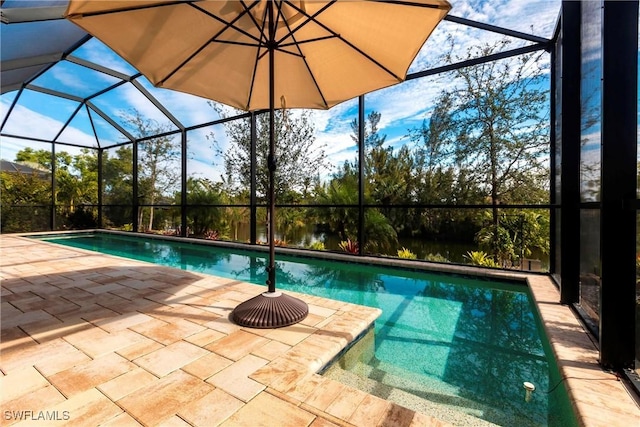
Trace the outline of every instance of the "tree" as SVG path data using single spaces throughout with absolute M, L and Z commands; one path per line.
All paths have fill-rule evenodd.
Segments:
M 154 213 L 154 205 L 164 197 L 168 198 L 171 191 L 179 181 L 180 171 L 178 167 L 181 153 L 178 145 L 171 136 L 161 136 L 171 130 L 171 124 L 160 124 L 156 120 L 144 118 L 140 112 L 134 109 L 130 112 L 121 114 L 122 118 L 132 130 L 136 137 L 142 140 L 138 142 L 138 192 L 139 200 L 144 204 L 149 205 L 147 229 L 153 229 Z M 144 209 L 140 207 L 139 214 L 139 222 L 142 226 Z
M 0 175 L 1 218 L 0 223 L 2 232 L 24 232 L 44 230 L 49 226 L 47 211 L 47 207 L 51 205 L 51 183 L 50 176 L 43 176 L 39 173 L 3 172 Z
M 133 177 L 133 158 L 132 147 L 130 146 L 122 146 L 117 148 L 114 154 L 110 155 L 110 151 L 104 151 L 103 158 L 103 170 L 104 190 L 103 203 L 106 205 L 132 205 Z
M 319 204 L 329 206 L 316 209 L 316 214 L 318 218 L 328 226 L 330 231 L 336 233 L 344 240 L 348 239 L 357 241 L 358 233 L 358 210 L 352 206 L 357 206 L 358 202 L 358 180 L 357 171 L 349 162 L 345 162 L 340 170 L 334 173 L 331 180 L 318 188 L 316 192 L 316 199 Z
M 85 214 L 92 215 L 86 212 L 74 215 L 77 206 L 97 204 L 98 183 L 97 178 L 97 152 L 84 147 L 79 154 L 71 155 L 65 151 L 55 151 L 55 191 L 53 195 L 53 200 L 59 215 L 64 219 L 69 220 L 67 226 L 85 228 L 74 222 L 74 218 L 79 218 Z M 34 166 L 42 170 L 50 171 L 52 167 L 52 152 L 48 150 L 33 150 L 30 146 L 16 152 L 16 162 Z M 95 223 L 89 217 L 82 220 L 85 225 Z
M 455 148 L 449 142 L 456 139 L 452 113 L 452 98 L 443 94 L 435 106 L 429 120 L 423 120 L 420 126 L 410 129 L 407 136 L 414 145 L 414 192 L 416 202 L 421 205 L 481 204 L 484 200 L 483 194 L 466 169 L 460 168 L 450 159 L 454 157 Z M 476 221 L 471 211 L 458 209 L 440 209 L 416 207 L 412 216 L 407 222 L 411 221 L 411 230 L 415 233 L 419 230 L 422 235 L 437 239 L 443 237 L 449 240 L 464 241 L 472 241 Z
M 211 208 L 210 205 L 216 205 L 224 203 L 225 199 L 223 192 L 218 183 L 214 183 L 205 178 L 196 178 L 190 177 L 187 181 L 187 202 L 190 206 L 188 210 L 188 226 L 192 234 L 200 237 L 205 236 L 207 232 L 220 231 L 220 224 L 222 217 L 222 208 Z M 179 191 L 174 198 L 179 203 L 181 196 Z
M 364 137 L 365 161 L 365 185 L 364 198 L 366 204 L 383 204 L 380 208 L 366 208 L 364 218 L 362 242 L 364 251 L 379 253 L 394 252 L 397 244 L 397 230 L 405 226 L 399 209 L 392 208 L 393 203 L 400 203 L 409 197 L 411 183 L 411 157 L 408 148 L 401 149 L 395 156 L 392 147 L 385 147 L 386 135 L 378 133 L 378 126 L 381 116 L 378 112 L 372 111 L 366 118 Z M 329 182 L 317 188 L 316 200 L 320 204 L 332 207 L 315 209 L 317 217 L 342 239 L 349 242 L 358 242 L 358 231 L 359 211 L 354 206 L 358 206 L 358 169 L 356 160 L 352 163 L 346 160 L 341 169 L 334 173 Z M 358 131 L 358 123 L 355 119 L 351 124 L 352 132 L 351 138 L 357 144 L 359 140 Z
M 544 77 L 540 53 L 530 53 L 515 58 L 481 64 L 452 71 L 452 87 L 443 91 L 437 100 L 433 118 L 438 136 L 438 145 L 443 145 L 452 155 L 453 161 L 451 165 L 461 171 L 484 192 L 485 200 L 491 204 L 491 230 L 484 230 L 482 234 L 491 236 L 493 253 L 504 253 L 504 231 L 500 226 L 499 205 L 511 203 L 548 203 L 548 194 L 538 189 L 547 187 L 549 170 L 546 161 L 549 156 L 548 111 L 548 90 L 542 86 Z M 448 63 L 491 55 L 510 43 L 506 39 L 498 42 L 469 48 L 465 57 L 445 56 Z M 436 142 L 430 139 L 429 149 Z
M 276 200 L 289 203 L 295 202 L 294 198 L 299 198 L 307 194 L 317 179 L 319 172 L 328 167 L 324 146 L 315 143 L 315 132 L 309 110 L 300 110 L 295 116 L 290 110 L 277 110 L 274 115 L 275 119 L 274 127 L 275 131 L 276 156 L 277 168 L 275 175 Z M 250 187 L 251 145 L 251 128 L 249 120 L 233 120 L 225 123 L 225 132 L 231 143 L 230 147 L 223 148 L 213 132 L 209 137 L 223 160 L 226 179 L 233 194 L 240 192 Z M 256 128 L 257 138 L 256 142 L 257 192 L 258 197 L 266 197 L 268 188 L 268 177 L 267 161 L 269 142 L 269 115 L 259 113 L 256 118 Z M 210 103 L 220 116 L 225 118 L 229 116 L 218 103 Z
M 34 150 L 30 147 L 25 147 L 25 148 L 17 152 L 15 158 L 16 162 L 28 165 L 36 165 L 45 170 L 51 171 L 52 167 L 52 154 L 51 150 Z M 68 153 L 64 152 L 58 152 L 56 154 L 57 164 L 69 164 L 70 160 Z
M 379 133 L 379 124 L 381 117 L 381 113 L 373 111 L 368 114 L 364 125 L 365 173 L 365 190 L 373 203 L 383 205 L 378 211 L 383 214 L 396 231 L 402 231 L 409 225 L 408 216 L 408 209 L 392 207 L 395 205 L 411 203 L 415 192 L 414 167 L 414 160 L 410 148 L 404 145 L 396 151 L 390 146 L 385 146 L 386 135 Z M 354 119 L 351 124 L 352 132 L 351 138 L 357 145 L 358 139 L 358 121 Z

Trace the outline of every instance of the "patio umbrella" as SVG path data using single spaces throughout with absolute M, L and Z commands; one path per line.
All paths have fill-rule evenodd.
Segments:
M 249 111 L 269 109 L 270 118 L 268 168 L 270 173 L 268 196 L 269 211 L 268 232 L 269 246 L 268 291 L 240 304 L 232 314 L 233 320 L 240 325 L 258 328 L 273 328 L 297 323 L 308 315 L 308 307 L 304 302 L 276 290 L 274 234 L 275 196 L 273 175 L 276 169 L 274 114 L 277 99 L 281 108 L 327 109 L 341 102 L 404 81 L 408 69 L 421 47 L 452 6 L 445 0 L 379 1 L 373 0 L 252 0 L 172 1 L 130 0 L 117 1 L 70 0 L 66 14 L 67 18 L 102 41 L 141 72 L 156 86 L 185 92 Z

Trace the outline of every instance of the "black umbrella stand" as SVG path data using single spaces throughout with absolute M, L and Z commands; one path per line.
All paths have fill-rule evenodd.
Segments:
M 270 2 L 266 5 L 269 9 L 269 40 L 267 44 L 269 60 L 269 76 L 270 105 L 269 112 L 270 117 L 268 167 L 269 173 L 269 183 L 268 196 L 269 200 L 268 225 L 269 253 L 269 265 L 267 269 L 268 277 L 267 281 L 268 291 L 254 297 L 238 305 L 232 313 L 232 321 L 241 326 L 266 329 L 288 326 L 300 322 L 308 316 L 308 306 L 305 302 L 276 290 L 275 244 L 274 239 L 275 213 L 275 181 L 274 174 L 276 169 L 275 152 L 275 128 L 274 124 L 275 114 L 274 56 L 276 48 L 274 14 L 272 3 Z

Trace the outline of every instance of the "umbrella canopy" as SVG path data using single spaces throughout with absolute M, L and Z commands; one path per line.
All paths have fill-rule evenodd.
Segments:
M 327 109 L 339 103 L 371 91 L 402 82 L 418 51 L 452 6 L 445 0 L 386 1 L 382 0 L 203 0 L 199 1 L 105 0 L 70 0 L 65 16 L 110 47 L 148 78 L 155 86 L 176 90 L 207 98 L 245 110 L 269 109 L 270 114 L 269 169 L 270 173 L 269 204 L 269 244 L 268 291 L 239 305 L 233 312 L 233 320 L 244 326 L 267 328 L 286 326 L 300 321 L 308 315 L 308 307 L 304 302 L 276 291 L 274 234 L 275 196 L 273 175 L 276 169 L 274 126 L 275 99 L 284 108 Z
M 153 1 L 139 0 L 119 1 L 71 0 L 66 17 L 98 38 L 140 71 L 156 86 L 173 89 L 213 100 L 245 110 L 270 109 L 269 83 L 273 77 L 275 98 L 278 102 L 284 95 L 287 108 L 304 108 L 325 109 L 362 94 L 403 81 L 410 65 L 429 35 L 451 8 L 447 0 L 383 1 L 250 0 L 220 1 Z M 272 3 L 275 10 L 275 34 L 269 35 L 268 4 Z M 274 71 L 269 70 L 268 49 L 274 49 Z

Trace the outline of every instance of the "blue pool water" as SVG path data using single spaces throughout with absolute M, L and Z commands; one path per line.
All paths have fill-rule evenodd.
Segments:
M 344 370 L 329 368 L 327 375 L 413 409 L 422 411 L 458 425 L 568 426 L 577 425 L 567 395 L 532 303 L 528 288 L 522 284 L 493 281 L 450 275 L 293 256 L 277 255 L 277 289 L 295 291 L 380 308 L 383 312 L 375 324 L 371 356 Z M 39 239 L 70 246 L 263 285 L 266 280 L 266 253 L 150 238 L 103 233 L 40 236 Z M 534 383 L 536 390 L 529 399 L 525 399 L 524 381 Z

